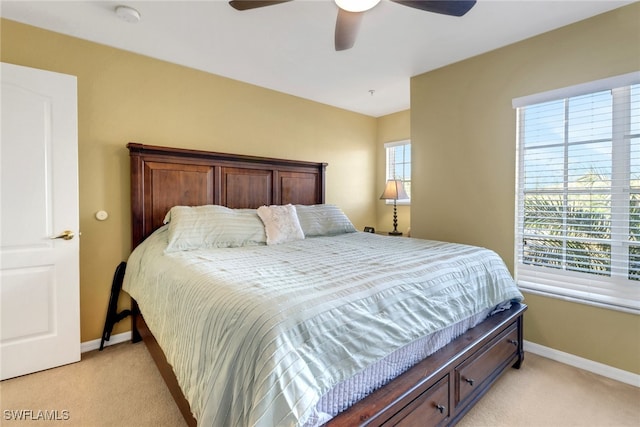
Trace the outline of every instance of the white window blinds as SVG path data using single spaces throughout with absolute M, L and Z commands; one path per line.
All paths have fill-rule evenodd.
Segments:
M 411 143 L 408 139 L 407 140 L 392 142 L 385 143 L 386 159 L 386 180 L 397 179 L 402 180 L 405 191 L 410 198 L 397 200 L 398 204 L 407 204 L 410 202 L 411 194 Z M 386 201 L 389 203 L 392 201 Z
M 516 277 L 521 287 L 632 311 L 640 311 L 640 84 L 634 84 L 593 91 L 518 107 L 518 158 L 516 254 Z

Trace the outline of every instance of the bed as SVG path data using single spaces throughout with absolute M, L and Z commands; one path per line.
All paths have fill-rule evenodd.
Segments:
M 123 288 L 132 296 L 132 340 L 144 340 L 188 425 L 290 425 L 294 426 L 393 425 L 454 425 L 508 367 L 519 367 L 524 357 L 522 343 L 524 303 L 501 259 L 491 251 L 470 246 L 357 232 L 337 207 L 325 204 L 324 193 L 326 164 L 169 148 L 130 143 L 133 253 L 129 259 Z M 221 223 L 221 217 L 243 226 L 209 229 L 197 228 Z M 427 252 L 431 262 L 423 262 Z

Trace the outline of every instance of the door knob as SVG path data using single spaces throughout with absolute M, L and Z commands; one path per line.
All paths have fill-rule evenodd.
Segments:
M 50 238 L 52 239 L 58 239 L 71 240 L 76 235 L 70 230 L 64 230 L 60 235 L 53 237 Z

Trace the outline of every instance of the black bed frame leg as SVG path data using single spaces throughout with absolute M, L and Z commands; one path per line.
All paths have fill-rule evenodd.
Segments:
M 121 262 L 117 267 L 114 274 L 107 311 L 106 317 L 99 350 L 103 350 L 105 341 L 109 341 L 114 325 L 131 314 L 131 310 L 124 310 L 118 313 L 117 310 L 117 304 L 123 281 L 126 267 L 126 262 Z
M 136 301 L 132 297 L 131 302 L 131 323 L 132 343 L 136 343 L 142 341 L 142 337 L 137 327 L 137 318 L 140 314 L 138 306 Z

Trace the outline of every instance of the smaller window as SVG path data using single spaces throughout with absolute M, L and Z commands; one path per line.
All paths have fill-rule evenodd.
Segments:
M 386 153 L 386 180 L 393 179 L 399 179 L 403 181 L 404 188 L 409 197 L 408 199 L 402 199 L 397 201 L 398 204 L 409 204 L 411 197 L 411 144 L 410 140 L 405 140 L 401 141 L 391 142 L 384 144 Z M 387 203 L 392 203 L 391 201 L 387 201 Z

